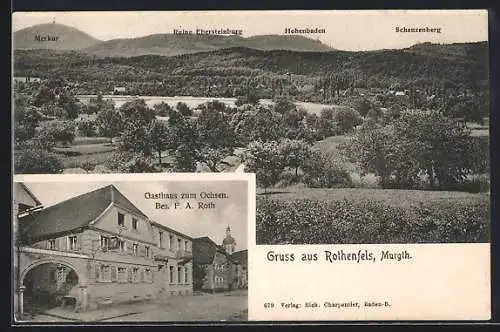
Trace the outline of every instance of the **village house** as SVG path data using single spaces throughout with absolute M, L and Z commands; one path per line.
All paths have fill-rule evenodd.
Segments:
M 231 290 L 233 285 L 233 267 L 229 256 L 224 248 L 216 243 L 208 237 L 193 238 L 193 263 L 195 271 L 193 273 L 195 290 L 207 291 L 214 292 Z
M 191 295 L 193 290 L 192 271 L 192 238 L 159 223 L 153 221 L 152 223 L 154 234 L 156 241 L 156 251 L 154 257 L 155 262 L 157 266 L 157 277 L 155 280 L 158 297 L 162 298 L 175 295 Z
M 236 281 L 234 287 L 237 288 L 248 288 L 248 250 L 242 250 L 233 253 L 230 257 L 234 265 L 235 269 L 234 273 Z
M 217 245 L 214 241 L 207 237 L 201 237 L 193 240 L 193 261 L 194 267 L 197 271 L 193 275 L 196 290 L 209 291 L 215 292 L 218 291 L 225 291 L 247 287 L 248 273 L 247 261 L 248 263 L 247 249 L 236 253 L 236 241 L 231 235 L 231 230 L 229 226 L 226 229 L 226 236 L 221 245 Z
M 117 303 L 157 298 L 160 294 L 177 295 L 192 294 L 192 285 L 190 256 L 191 238 L 151 220 L 123 195 L 115 186 L 111 185 L 72 198 L 49 207 L 31 212 L 27 207 L 35 207 L 40 205 L 23 184 L 17 183 L 14 187 L 16 200 L 15 205 L 27 212 L 19 216 L 18 224 L 19 232 L 16 237 L 18 244 L 17 252 L 18 258 L 15 310 L 21 315 L 27 307 L 35 307 L 39 305 L 69 305 L 79 310 Z M 162 236 L 182 243 L 181 246 L 162 248 Z

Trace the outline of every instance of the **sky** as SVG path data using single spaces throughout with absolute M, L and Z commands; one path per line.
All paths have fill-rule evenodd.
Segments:
M 332 11 L 195 11 L 175 12 L 171 11 L 103 12 L 15 12 L 12 21 L 14 31 L 37 24 L 56 22 L 77 28 L 100 40 L 106 40 L 118 38 L 131 38 L 160 33 L 172 33 L 174 29 L 196 30 L 196 28 L 207 29 L 242 29 L 244 37 L 255 35 L 277 34 L 282 35 L 286 28 L 314 28 L 325 29 L 325 34 L 309 34 L 304 36 L 319 40 L 336 49 L 350 51 L 405 48 L 421 42 L 445 43 L 487 41 L 488 37 L 488 14 L 486 10 L 380 10 Z M 414 32 L 406 33 L 396 32 L 396 27 L 417 28 L 440 28 L 441 33 L 429 32 Z
M 228 224 L 231 228 L 231 235 L 236 239 L 236 251 L 247 249 L 248 217 L 248 195 L 247 182 L 239 180 L 209 181 L 150 181 L 135 181 L 131 182 L 117 181 L 91 181 L 23 182 L 42 203 L 46 207 L 56 204 L 62 201 L 91 191 L 112 184 L 140 210 L 152 220 L 192 237 L 208 236 L 218 244 L 222 243 Z M 145 199 L 145 192 L 156 193 L 162 192 L 172 193 L 226 192 L 229 198 L 212 200 L 215 204 L 215 209 L 207 209 L 203 210 L 195 209 L 178 209 L 160 210 L 155 208 L 155 202 L 169 203 L 169 200 L 163 200 Z M 195 199 L 190 200 L 192 207 L 197 206 Z M 184 205 L 187 200 L 177 200 Z

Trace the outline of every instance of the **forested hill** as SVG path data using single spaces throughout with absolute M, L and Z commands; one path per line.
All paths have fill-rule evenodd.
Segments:
M 39 24 L 16 31 L 13 35 L 14 49 L 30 49 L 77 50 L 92 55 L 103 57 L 129 57 L 149 54 L 167 56 L 204 52 L 233 47 L 243 47 L 264 50 L 274 50 L 313 51 L 318 52 L 335 50 L 320 41 L 299 35 L 264 35 L 245 37 L 238 35 L 182 34 L 165 33 L 148 35 L 143 37 L 115 39 L 104 41 L 99 40 L 76 28 L 53 22 L 55 23 Z
M 155 34 L 143 37 L 127 39 L 116 39 L 96 44 L 81 51 L 89 54 L 99 56 L 112 57 L 129 57 L 152 54 L 156 55 L 171 56 L 210 51 L 234 47 L 243 47 L 264 50 L 275 50 L 310 51 L 332 51 L 332 48 L 318 41 L 302 36 L 291 36 L 271 35 L 255 36 L 246 38 L 238 36 L 196 35 Z

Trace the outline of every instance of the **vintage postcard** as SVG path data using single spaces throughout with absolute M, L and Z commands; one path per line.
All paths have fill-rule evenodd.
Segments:
M 206 238 L 202 248 L 220 258 L 235 272 L 227 279 L 220 265 L 209 266 L 213 278 L 196 287 L 196 251 L 192 250 L 192 265 L 161 251 L 157 237 L 150 243 L 150 262 L 141 265 L 136 289 L 133 260 L 129 265 L 111 264 L 100 271 L 91 259 L 85 274 L 74 269 L 69 285 L 79 285 L 76 297 L 60 291 L 56 279 L 44 279 L 44 288 L 34 281 L 36 262 L 21 263 L 16 282 L 16 312 L 25 320 L 45 319 L 52 309 L 84 322 L 87 312 L 119 312 L 131 300 L 139 313 L 103 321 L 159 321 L 234 320 L 267 321 L 406 320 L 490 320 L 490 191 L 488 10 L 420 10 L 280 11 L 15 12 L 13 16 L 13 166 L 16 176 L 45 175 L 57 184 L 19 181 L 18 192 L 32 203 L 18 207 L 42 216 L 47 208 L 101 190 L 124 197 L 141 212 L 155 234 L 160 228 L 195 247 L 197 238 Z M 204 192 L 231 192 L 230 199 L 241 197 L 240 204 L 213 196 L 209 201 L 249 205 L 221 213 L 202 228 L 202 221 L 166 216 L 176 210 L 172 199 L 145 199 L 147 181 L 130 190 L 140 173 L 149 173 L 170 189 L 172 178 L 181 182 L 197 173 L 218 183 L 220 175 L 227 180 Z M 82 215 L 66 219 L 48 218 L 53 235 L 23 234 L 31 240 L 18 246 L 22 255 L 44 258 L 38 251 L 92 256 L 92 252 L 72 252 L 69 228 Z M 255 195 L 231 182 L 250 174 L 256 178 Z M 95 244 L 121 251 L 120 236 L 114 228 L 109 240 Z M 71 182 L 105 173 L 112 177 L 80 187 Z M 155 256 L 170 260 L 161 274 Z M 83 204 L 93 223 L 101 216 Z M 188 282 L 178 286 L 178 274 L 187 273 Z M 201 306 L 187 314 L 183 303 Z M 64 233 L 67 242 L 59 245 L 55 236 Z M 217 314 L 207 307 L 211 303 L 223 308 Z M 201 182 L 187 192 L 201 193 Z M 164 211 L 165 224 L 153 214 Z M 219 293 L 209 285 L 224 284 Z M 145 268 L 151 269 L 147 277 L 142 277 Z
M 21 323 L 52 322 L 74 322 L 207 321 L 236 321 L 247 320 L 248 256 L 248 236 L 249 218 L 254 217 L 255 183 L 253 174 L 240 173 L 211 176 L 207 174 L 188 174 L 30 175 L 14 177 L 14 245 L 15 251 L 13 275 L 16 290 L 14 304 L 16 321 Z

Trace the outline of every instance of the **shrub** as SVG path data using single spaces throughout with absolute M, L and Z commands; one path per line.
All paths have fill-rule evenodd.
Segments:
M 60 159 L 54 153 L 48 152 L 42 149 L 28 149 L 14 154 L 14 172 L 20 174 L 46 174 L 44 173 L 53 174 L 62 173 L 63 169 L 63 165 Z
M 256 227 L 257 244 L 344 244 L 367 243 L 415 243 L 466 242 L 488 242 L 490 218 L 489 201 L 460 204 L 456 202 L 422 204 L 420 207 L 394 207 L 382 202 L 368 200 L 362 201 L 352 201 L 345 199 L 341 201 L 328 201 L 304 199 L 292 201 L 283 201 L 273 200 L 266 197 L 258 197 L 257 202 Z
M 96 132 L 95 125 L 94 121 L 88 120 L 83 120 L 78 122 L 77 128 L 80 135 L 83 136 L 88 137 L 92 137 L 96 135 Z
M 340 162 L 332 158 L 325 153 L 315 150 L 305 162 L 303 168 L 304 173 L 303 180 L 306 185 L 311 188 L 328 188 L 351 187 L 354 185 L 353 184 L 348 171 Z

